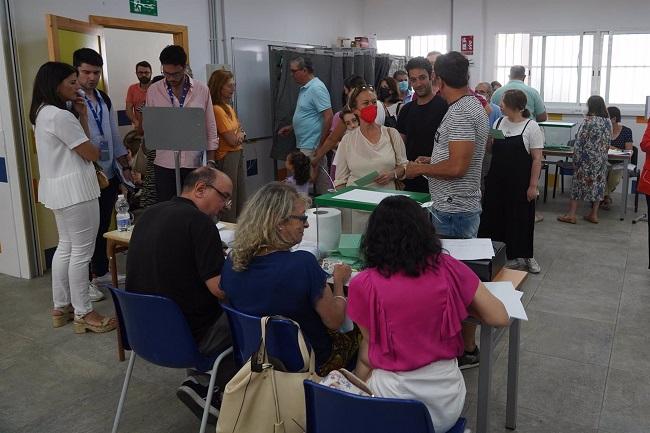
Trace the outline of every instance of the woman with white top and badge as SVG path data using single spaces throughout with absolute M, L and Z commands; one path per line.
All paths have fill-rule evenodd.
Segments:
M 544 135 L 538 124 L 530 118 L 526 107 L 527 99 L 525 93 L 519 90 L 509 90 L 504 93 L 500 107 L 505 117 L 498 118 L 492 127 L 502 132 L 503 138 L 495 137 L 488 149 L 492 154 L 492 162 L 486 178 L 485 196 L 478 237 L 488 237 L 494 240 L 505 242 L 508 259 L 523 259 L 529 272 L 538 274 L 541 270 L 533 255 L 534 224 L 535 218 L 535 201 L 538 195 L 537 184 L 541 169 L 542 151 L 544 144 Z
M 52 264 L 52 286 L 54 307 L 52 311 L 53 327 L 60 327 L 73 320 L 75 333 L 112 331 L 116 326 L 115 319 L 102 316 L 93 309 L 89 295 L 88 268 L 95 246 L 95 240 L 99 224 L 99 208 L 98 199 L 100 192 L 93 162 L 99 158 L 99 150 L 88 139 L 88 121 L 85 101 L 78 93 L 80 86 L 77 80 L 77 71 L 70 65 L 58 62 L 47 62 L 41 66 L 35 78 L 30 113 L 30 121 L 34 126 L 40 176 L 38 191 L 39 202 L 54 213 L 59 236 L 59 240 Z

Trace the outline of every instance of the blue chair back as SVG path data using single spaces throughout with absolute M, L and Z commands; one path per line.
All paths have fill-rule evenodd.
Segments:
M 186 320 L 177 304 L 171 299 L 161 296 L 128 292 L 110 287 L 117 314 L 125 348 L 132 350 L 139 356 L 156 365 L 173 368 L 195 368 L 205 372 L 212 368 L 213 357 L 208 358 L 198 352 L 197 347 Z
M 368 397 L 360 396 L 337 390 L 305 379 L 304 384 L 305 391 L 307 432 L 312 433 L 337 433 L 346 431 L 358 433 L 393 433 L 397 432 L 420 433 L 435 433 L 428 410 L 422 402 L 414 400 L 403 399 Z M 447 433 L 464 433 L 465 418 L 459 418 L 458 423 Z
M 303 361 L 297 342 L 298 329 L 291 320 L 273 319 L 267 329 L 266 345 L 269 356 L 281 360 L 288 371 L 295 372 L 300 371 L 304 368 Z M 221 305 L 227 315 L 231 332 L 235 362 L 240 368 L 259 347 L 261 339 L 261 318 L 243 313 L 227 305 Z

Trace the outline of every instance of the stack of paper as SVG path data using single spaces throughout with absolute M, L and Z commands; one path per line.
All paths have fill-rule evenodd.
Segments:
M 510 318 L 526 320 L 527 322 L 528 318 L 522 303 L 521 304 L 521 299 L 523 292 L 515 290 L 513 284 L 508 281 L 506 282 L 489 282 L 483 283 L 490 292 L 498 299 L 502 302 Z
M 473 239 L 441 239 L 443 249 L 447 250 L 451 256 L 458 260 L 471 260 L 492 259 L 495 255 L 494 249 L 490 238 L 475 238 Z
M 371 191 L 359 189 L 354 189 L 347 192 L 334 196 L 333 198 L 340 200 L 360 202 L 374 204 L 379 204 L 384 198 L 396 195 L 404 195 L 408 196 L 408 194 L 392 193 L 383 192 L 379 191 Z

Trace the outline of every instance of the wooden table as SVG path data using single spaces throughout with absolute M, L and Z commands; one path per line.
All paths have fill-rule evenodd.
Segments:
M 120 231 L 116 230 L 108 232 L 103 235 L 107 240 L 107 254 L 109 261 L 109 270 L 111 274 L 111 279 L 112 287 L 118 288 L 118 275 L 116 255 L 119 252 L 127 251 L 128 249 L 133 227 L 132 226 L 126 231 Z M 118 350 L 118 357 L 120 361 L 125 361 L 125 356 L 120 328 L 117 328 Z M 223 229 L 230 229 L 234 230 L 236 228 L 236 224 L 224 222 L 219 222 L 224 226 Z
M 624 166 L 623 173 L 623 177 L 622 204 L 620 212 L 620 220 L 623 221 L 626 215 L 629 186 L 629 179 L 628 164 L 631 162 L 632 152 L 622 154 L 618 153 L 612 153 L 611 150 L 608 154 L 608 160 L 612 161 L 623 162 Z M 543 156 L 554 156 L 567 158 L 572 158 L 573 154 L 573 150 L 543 149 Z M 544 201 L 546 201 L 546 194 L 548 171 L 546 173 L 545 186 Z

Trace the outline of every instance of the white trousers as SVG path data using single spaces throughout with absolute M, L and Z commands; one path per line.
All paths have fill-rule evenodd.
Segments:
M 399 398 L 419 400 L 425 404 L 430 414 L 435 432 L 446 432 L 454 426 L 461 414 L 464 405 L 466 390 L 463 376 L 457 364 L 457 359 L 434 362 L 416 370 L 405 372 L 394 372 L 378 369 L 373 370 L 370 378 L 367 383 L 374 395 L 382 397 Z
M 54 308 L 63 308 L 71 303 L 74 308 L 75 315 L 82 316 L 92 311 L 92 305 L 89 295 L 89 263 L 93 255 L 97 233 L 99 226 L 99 207 L 98 198 L 53 211 L 59 236 L 59 240 L 52 264 L 52 285 Z

